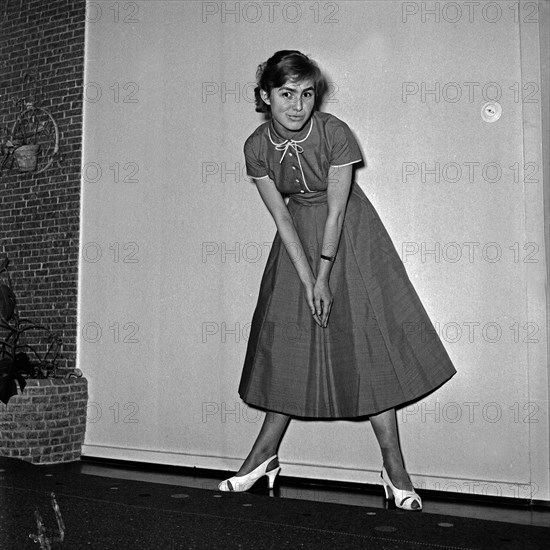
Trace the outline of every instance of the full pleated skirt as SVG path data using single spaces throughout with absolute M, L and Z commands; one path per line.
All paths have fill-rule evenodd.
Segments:
M 252 406 L 297 417 L 320 418 L 350 418 L 375 414 L 390 408 L 402 406 L 431 392 L 452 377 L 456 371 L 411 282 L 390 237 L 373 206 L 357 183 L 353 183 L 344 220 L 338 251 L 330 276 L 330 286 L 334 300 L 327 328 L 318 327 L 307 304 L 305 291 L 287 250 L 277 232 L 274 239 L 261 282 L 258 300 L 253 316 L 239 390 L 241 400 Z M 313 273 L 317 271 L 327 213 L 326 193 L 320 192 L 312 195 L 291 196 L 288 207 Z

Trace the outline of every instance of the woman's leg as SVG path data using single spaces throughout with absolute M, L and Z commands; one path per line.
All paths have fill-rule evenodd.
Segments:
M 271 412 L 267 412 L 260 432 L 249 454 L 236 475 L 241 476 L 248 474 L 258 466 L 276 453 L 281 440 L 290 420 L 290 416 L 279 413 Z M 268 466 L 268 472 L 279 465 L 276 458 Z
M 389 476 L 394 485 L 399 489 L 413 491 L 413 486 L 405 469 L 399 441 L 395 409 L 393 408 L 369 417 L 381 449 L 384 465 Z

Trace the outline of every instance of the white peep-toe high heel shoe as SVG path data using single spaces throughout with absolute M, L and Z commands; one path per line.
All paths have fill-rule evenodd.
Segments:
M 218 487 L 220 491 L 235 492 L 241 492 L 246 491 L 252 487 L 256 481 L 265 475 L 268 477 L 269 490 L 273 488 L 276 475 L 281 471 L 279 466 L 267 472 L 267 467 L 272 460 L 277 458 L 277 455 L 274 455 L 258 466 L 258 467 L 248 474 L 243 476 L 234 476 L 221 482 Z
M 422 510 L 422 502 L 420 497 L 414 490 L 412 491 L 398 489 L 394 486 L 389 477 L 384 466 L 381 472 L 381 479 L 383 484 L 386 497 L 389 501 L 391 491 L 397 507 L 405 510 L 418 511 Z M 415 500 L 419 506 L 413 508 L 412 505 Z

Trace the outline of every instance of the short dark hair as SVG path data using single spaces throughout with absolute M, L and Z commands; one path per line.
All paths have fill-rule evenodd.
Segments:
M 260 64 L 257 69 L 256 78 L 257 85 L 254 91 L 255 95 L 256 111 L 266 113 L 270 112 L 270 106 L 263 101 L 260 94 L 260 89 L 270 94 L 272 89 L 282 87 L 287 81 L 296 82 L 311 79 L 314 83 L 317 107 L 321 101 L 326 89 L 326 82 L 319 68 L 315 62 L 306 55 L 296 50 L 282 50 L 277 52 L 265 62 Z

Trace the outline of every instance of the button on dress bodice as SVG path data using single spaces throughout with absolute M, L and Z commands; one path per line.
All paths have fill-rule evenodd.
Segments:
M 279 163 L 283 169 L 283 173 L 287 172 L 289 167 L 293 175 L 301 175 L 301 177 L 295 177 L 292 179 L 295 188 L 294 192 L 304 193 L 313 191 L 308 185 L 301 162 L 301 156 L 305 150 L 301 144 L 305 142 L 309 136 L 313 127 L 313 120 L 309 121 L 309 130 L 304 138 L 297 140 L 289 138 L 281 141 L 281 136 L 277 135 L 273 128 L 273 135 L 270 127 L 268 130 L 268 136 L 276 151 L 281 151 L 282 153 Z M 297 162 L 298 167 L 293 163 Z

